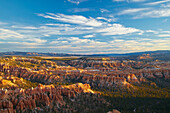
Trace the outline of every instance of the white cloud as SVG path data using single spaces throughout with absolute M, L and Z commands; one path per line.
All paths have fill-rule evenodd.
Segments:
M 108 21 L 109 20 L 103 17 L 98 17 L 95 19 L 102 20 Z
M 164 33 L 170 33 L 170 31 L 161 31 Z
M 75 53 L 96 54 L 94 53 L 121 53 L 145 51 L 160 50 L 165 50 L 170 47 L 169 42 L 170 44 L 170 40 L 168 38 L 162 39 L 150 39 L 144 38 L 137 40 L 131 40 L 119 39 L 115 39 L 107 41 L 101 41 L 90 39 L 82 39 L 78 37 L 61 37 L 59 38 L 54 40 L 44 46 L 43 43 L 46 41 L 42 41 L 42 43 L 38 43 L 37 45 L 36 41 L 40 42 L 37 40 L 31 40 L 34 42 L 15 42 L 17 41 L 9 42 L 1 42 L 1 43 L 0 47 L 5 44 L 6 46 L 8 43 L 8 49 L 11 48 L 17 48 L 17 50 L 23 50 L 22 48 L 30 50 L 30 49 L 37 50 L 45 51 L 50 50 L 58 52 Z
M 91 38 L 95 36 L 96 35 L 91 34 L 93 35 L 88 35 L 82 36 L 85 38 Z
M 86 21 L 91 21 L 92 19 L 91 18 L 87 18 L 83 16 L 73 15 L 65 15 L 59 14 L 61 18 L 62 18 L 66 19 L 69 23 L 68 24 L 62 23 L 45 23 L 35 27 L 34 26 L 16 25 L 18 24 L 13 25 L 9 25 L 5 26 L 5 30 L 4 28 L 0 28 L 0 37 L 3 41 L 7 41 L 1 44 L 5 44 L 8 45 L 12 48 L 10 49 L 17 48 L 33 48 L 31 49 L 40 48 L 38 49 L 45 48 L 58 48 L 59 50 L 70 51 L 85 51 L 83 52 L 91 51 L 95 52 L 96 51 L 103 51 L 108 50 L 113 46 L 107 41 L 111 39 L 109 39 L 103 40 L 105 41 L 99 40 L 94 40 L 97 39 L 94 35 L 117 35 L 128 34 L 138 32 L 142 32 L 139 30 L 134 28 L 128 27 L 118 24 L 112 24 L 107 20 L 111 18 L 109 17 L 99 17 L 95 19 L 93 18 L 96 22 L 99 22 L 103 24 L 99 26 L 90 26 L 84 25 Z M 78 20 L 78 25 L 72 24 L 72 20 L 74 20 L 74 21 Z M 81 34 L 82 35 L 83 35 L 82 39 L 77 36 Z M 52 40 L 55 36 L 56 40 Z M 76 16 L 75 20 L 72 18 Z M 76 37 L 68 37 L 71 36 L 71 35 Z M 59 37 L 65 37 L 63 38 L 57 38 Z M 50 15 L 49 13 L 48 16 Z M 106 21 L 103 20 L 105 19 Z M 17 39 L 20 38 L 19 40 Z
M 113 1 L 120 2 L 125 1 L 127 0 L 111 0 Z
M 153 30 L 146 30 L 146 32 L 151 33 L 158 34 L 158 32 Z
M 147 3 L 145 4 L 147 5 L 157 5 L 167 2 L 169 2 L 170 0 L 162 0 L 160 1 L 153 2 Z
M 54 44 L 58 46 L 62 46 L 63 44 L 68 47 L 69 50 L 71 48 L 69 47 L 74 47 L 74 51 L 75 49 L 82 50 L 80 49 L 84 50 L 88 50 L 85 48 L 90 48 L 92 49 L 97 48 L 95 49 L 106 47 L 108 46 L 106 42 L 94 41 L 96 40 L 88 39 L 82 39 L 78 37 L 61 37 L 51 42 L 50 44 Z
M 157 36 L 159 37 L 170 37 L 170 34 L 161 34 L 159 35 Z
M 118 35 L 131 34 L 136 33 L 135 35 L 139 35 L 137 33 L 141 33 L 144 32 L 140 30 L 135 28 L 130 27 L 126 27 L 120 24 L 113 24 L 111 23 L 113 22 L 108 20 L 112 18 L 110 17 L 99 17 L 93 18 L 91 17 L 87 18 L 83 16 L 77 15 L 72 15 L 56 14 L 48 13 L 45 15 L 40 14 L 40 16 L 42 16 L 45 18 L 52 18 L 59 21 L 63 22 L 63 24 L 61 23 L 55 23 L 55 22 L 40 24 L 39 26 L 33 27 L 35 26 L 13 25 L 9 25 L 5 27 L 7 29 L 0 29 L 0 31 L 7 32 L 8 36 L 8 37 L 6 38 L 10 40 L 5 40 L 7 44 L 8 45 L 14 48 L 22 48 L 20 47 L 26 48 L 29 50 L 30 48 L 35 50 L 39 49 L 44 51 L 48 48 L 51 50 L 57 51 L 76 52 L 85 52 L 83 53 L 92 52 L 113 52 L 114 50 L 119 51 L 129 50 L 126 48 L 129 48 L 130 51 L 129 43 L 135 43 L 136 45 L 136 42 L 132 41 L 127 42 L 123 40 L 122 41 L 118 40 L 113 41 L 113 43 L 110 42 L 111 39 L 108 38 L 105 40 L 95 37 L 96 33 L 98 35 Z M 101 25 L 94 26 L 94 22 L 91 20 L 93 20 L 98 23 L 101 23 Z M 9 34 L 12 34 L 13 32 L 13 38 L 11 38 L 12 36 L 9 38 Z M 80 33 L 83 37 L 81 38 L 77 37 Z M 17 41 L 17 37 L 21 37 L 21 39 Z M 92 24 L 87 24 L 90 20 Z M 123 43 L 124 45 L 126 47 L 123 47 Z M 13 39 L 16 39 L 15 42 Z M 2 35 L 1 33 L 0 36 Z M 55 40 L 53 39 L 56 38 Z
M 127 27 L 127 28 L 119 24 L 112 24 L 112 25 L 103 29 L 100 29 L 96 32 L 101 32 L 103 36 L 104 35 L 119 35 L 131 33 L 137 32 L 141 32 L 141 30 L 129 27 Z
M 8 29 L 4 29 L 0 28 L 0 39 L 7 39 L 11 38 L 9 39 L 23 38 L 23 35 L 14 31 Z
M 146 39 L 143 39 L 139 40 L 129 40 L 131 41 L 125 40 L 115 40 L 111 42 L 113 46 L 114 44 L 119 50 L 123 50 L 125 52 L 132 52 L 147 51 L 162 50 L 167 50 L 167 48 L 170 48 L 170 44 L 169 46 L 170 40 L 168 39 L 148 39 L 144 40 Z
M 130 2 L 143 2 L 147 0 L 113 0 L 111 1 L 118 2 L 125 2 L 123 1 Z
M 158 40 L 155 39 L 150 42 L 153 42 L 155 45 L 155 43 L 159 45 L 165 44 L 165 45 L 169 45 L 170 47 L 170 39 L 168 38 L 164 38 L 166 39 L 156 39 Z M 161 46 L 159 46 L 159 47 L 160 47 Z
M 121 53 L 145 51 L 161 50 L 165 50 L 170 47 L 169 42 L 170 44 L 170 40 L 166 38 L 164 39 L 144 39 L 146 38 L 139 40 L 127 40 L 117 39 L 110 41 L 105 42 L 93 40 L 91 39 L 81 39 L 78 37 L 63 37 L 56 39 L 57 43 L 50 44 L 52 45 L 45 48 L 51 48 L 51 49 L 55 48 L 58 50 L 63 50 L 68 51 L 71 53 L 84 53 L 88 54 L 103 53 L 117 53 L 117 52 Z M 62 42 L 65 41 L 67 42 Z
M 85 8 L 74 8 L 67 10 L 74 13 L 81 12 L 86 12 L 91 10 L 93 9 Z
M 28 29 L 39 29 L 37 27 L 29 26 L 18 26 L 14 25 L 10 27 L 15 28 Z
M 35 46 L 35 45 L 40 45 L 41 44 L 33 43 L 33 42 L 17 42 L 17 41 L 12 41 L 11 43 L 9 40 L 8 42 L 0 42 L 5 44 L 10 44 L 10 47 L 12 45 L 12 46 L 15 46 L 15 48 L 17 48 L 16 46 L 22 47 L 20 48 L 29 47 L 29 46 L 33 46 L 33 45 Z M 21 46 L 21 45 L 23 45 Z M 14 48 L 13 49 L 14 49 Z
M 42 14 L 38 14 L 38 16 L 41 16 L 45 18 L 48 18 L 60 21 L 69 23 L 82 25 L 89 26 L 98 27 L 102 25 L 103 23 L 100 21 L 98 21 L 91 17 L 87 18 L 83 16 L 77 15 L 69 15 L 59 14 L 47 13 L 47 15 Z
M 154 18 L 165 17 L 169 17 L 170 15 L 170 9 L 164 9 L 166 8 L 162 9 L 157 9 L 146 12 L 142 12 L 142 13 L 134 17 L 134 19 L 141 18 L 150 17 Z
M 45 40 L 38 38 L 30 38 L 32 39 L 27 39 L 25 40 L 32 41 L 38 43 L 44 43 L 48 41 L 46 40 Z
M 137 2 L 143 2 L 147 0 L 132 0 L 130 1 Z
M 106 12 L 110 12 L 110 11 L 106 9 L 100 8 L 100 12 L 102 13 Z
M 137 13 L 142 11 L 149 10 L 151 9 L 149 8 L 133 8 L 129 9 L 126 9 L 124 10 L 119 13 L 118 14 L 118 15 L 129 14 Z
M 161 4 L 161 7 L 166 8 L 170 8 L 170 4 Z
M 82 2 L 89 1 L 87 0 L 67 0 L 68 2 L 73 3 L 78 5 L 79 4 Z
M 51 26 L 56 26 L 63 27 L 72 26 L 68 24 L 59 24 L 49 23 L 44 25 Z
M 69 44 L 69 42 L 65 40 L 66 41 L 62 40 L 63 41 L 59 40 L 55 40 L 49 43 L 52 44 L 65 44 L 63 45 L 68 44 Z
M 170 5 L 168 4 L 162 4 L 161 6 L 156 8 L 152 7 L 142 8 L 133 8 L 125 9 L 118 13 L 116 14 L 119 15 L 126 15 L 124 14 L 129 15 L 135 15 L 131 18 L 135 19 L 144 18 L 156 18 L 165 17 L 169 17 L 170 15 Z M 170 0 L 163 0 L 165 1 L 151 2 L 153 4 L 157 4 L 170 1 Z
M 115 21 L 113 16 L 109 17 L 98 17 L 95 19 L 91 17 L 89 18 L 83 17 L 85 16 L 76 15 L 72 15 L 56 14 L 48 13 L 48 15 L 45 15 L 39 14 L 39 16 L 43 16 L 45 18 L 50 18 L 64 22 L 71 23 L 71 24 L 62 24 L 58 26 L 55 24 L 45 24 L 48 25 L 56 25 L 56 27 L 51 27 L 43 26 L 39 27 L 41 28 L 40 31 L 44 31 L 46 35 L 73 35 L 84 34 L 88 34 L 93 33 L 91 34 L 99 33 L 103 35 L 119 35 L 132 33 L 137 32 L 142 32 L 141 30 L 129 27 L 128 28 L 123 26 L 119 24 L 111 24 L 109 23 Z M 72 24 L 73 22 L 75 24 Z M 77 24 L 79 25 L 74 25 Z M 57 32 L 54 31 L 56 30 Z M 42 32 L 41 34 L 43 34 Z
M 8 23 L 2 22 L 0 22 L 0 25 L 6 25 Z
M 113 20 L 113 22 L 117 21 L 117 18 L 116 18 L 112 16 L 112 17 L 107 18 L 103 17 L 97 17 L 96 19 L 100 20 L 104 20 L 108 22 L 112 22 Z

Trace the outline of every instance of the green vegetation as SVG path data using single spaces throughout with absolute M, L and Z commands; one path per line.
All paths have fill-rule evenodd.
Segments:
M 0 84 L 0 88 L 9 88 L 13 86 L 16 87 L 26 89 L 38 86 L 39 83 L 28 81 L 29 80 L 22 79 L 15 77 L 18 79 L 16 80 L 12 82 L 13 81 L 6 79 L 8 80 L 5 79 L 3 84 Z
M 0 62 L 5 63 L 11 66 L 18 67 L 28 68 L 41 69 L 47 69 L 48 66 L 52 66 L 49 64 L 52 62 L 45 59 L 44 60 L 40 57 L 21 57 L 24 58 L 33 58 L 31 59 L 30 60 L 34 59 L 33 60 L 35 61 L 32 62 L 28 60 L 29 61 L 24 61 L 24 59 L 22 60 L 16 61 L 18 60 L 10 59 L 11 60 L 5 59 L 4 57 L 0 58 Z M 8 56 L 7 58 L 9 58 Z
M 63 61 L 72 60 L 76 60 L 78 58 L 52 58 L 50 59 L 45 59 L 47 60 L 57 61 L 55 60 Z
M 112 90 L 100 89 L 96 89 L 96 91 L 101 93 L 102 96 L 104 96 L 104 98 L 112 104 L 110 107 L 117 109 L 123 113 L 134 113 L 132 112 L 139 113 L 168 113 L 168 111 L 170 111 L 169 105 L 170 107 L 170 96 L 169 94 L 170 90 L 166 88 L 162 88 L 151 86 L 146 85 L 143 85 L 139 86 L 135 86 L 132 88 L 127 89 L 125 88 L 113 88 Z
M 41 57 L 36 56 L 32 56 L 27 58 L 31 58 L 39 60 L 46 60 Z
M 19 82 L 17 80 L 15 84 L 19 85 L 17 86 L 24 89 L 32 88 L 33 86 L 34 88 L 38 86 L 39 83 L 35 82 L 32 82 L 24 79 L 22 84 Z
M 11 66 L 20 67 L 31 68 L 41 66 L 40 64 L 36 64 L 29 62 L 24 62 L 12 60 L 8 60 L 2 59 L 0 57 L 0 62 L 5 63 L 6 63 Z
M 39 60 L 45 60 L 58 61 L 62 61 L 75 60 L 79 58 L 75 57 L 40 57 L 37 56 L 33 57 L 28 57 L 31 58 Z
M 86 93 L 88 94 L 82 94 L 77 96 L 76 98 L 72 99 L 74 101 L 70 101 L 70 99 L 66 98 L 63 99 L 66 101 L 66 106 L 63 106 L 63 108 L 67 106 L 69 106 L 69 109 L 73 109 L 75 111 L 71 111 L 74 113 L 106 113 L 111 110 L 113 109 L 109 109 L 110 103 L 108 103 L 103 97 L 96 95 L 90 94 Z
M 122 113 L 169 113 L 170 109 L 169 107 L 170 105 L 170 98 L 153 98 L 149 97 L 151 98 L 134 97 L 125 98 L 115 97 L 105 97 L 106 99 L 107 100 L 111 102 L 112 106 L 112 108 L 118 109 Z

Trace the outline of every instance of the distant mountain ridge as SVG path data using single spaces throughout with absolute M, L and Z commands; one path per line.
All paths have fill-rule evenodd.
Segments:
M 14 55 L 19 56 L 44 56 L 59 57 L 74 56 L 82 56 L 86 57 L 84 56 L 91 57 L 96 57 L 98 56 L 103 57 L 101 56 L 105 57 L 109 57 L 122 56 L 128 56 L 135 55 L 150 54 L 170 54 L 170 50 L 159 50 L 157 51 L 153 51 L 137 52 L 132 53 L 116 54 L 98 54 L 84 55 L 86 54 L 82 55 L 80 54 L 76 54 L 60 53 L 48 53 L 32 52 L 19 52 L 15 51 L 9 52 L 0 52 L 0 56 L 8 56 L 12 55 L 16 56 Z

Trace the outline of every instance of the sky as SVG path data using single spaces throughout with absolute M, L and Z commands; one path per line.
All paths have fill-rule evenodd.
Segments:
M 139 52 L 144 51 L 166 50 L 170 50 L 170 0 L 0 0 L 0 52 L 20 51 L 27 52 L 41 52 L 48 53 L 46 52 L 63 53 L 86 54 L 98 54 L 121 53 Z

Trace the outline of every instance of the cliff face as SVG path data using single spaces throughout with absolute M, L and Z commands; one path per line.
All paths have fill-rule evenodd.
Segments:
M 89 60 L 83 60 L 57 61 L 55 62 L 43 60 L 38 60 L 30 58 L 19 58 L 15 57 L 11 58 L 0 59 L 0 89 L 0 108 L 1 112 L 17 112 L 21 111 L 26 112 L 83 112 L 89 112 L 93 107 L 93 112 L 99 108 L 104 106 L 106 107 L 110 105 L 105 99 L 101 98 L 101 96 L 95 93 L 91 88 L 97 89 L 101 89 L 101 95 L 102 93 L 102 88 L 105 91 L 115 91 L 121 89 L 125 91 L 130 90 L 134 93 L 135 89 L 137 91 L 134 86 L 147 85 L 158 87 L 156 86 L 160 85 L 169 87 L 170 85 L 169 81 L 170 77 L 170 73 L 169 62 L 153 61 L 155 62 L 135 61 L 130 60 L 112 61 L 106 61 L 111 59 L 95 60 L 97 59 Z M 36 82 L 44 84 L 57 84 L 55 85 L 38 85 L 31 82 Z M 64 84 L 73 84 L 71 85 L 62 85 Z M 34 88 L 30 88 L 33 86 Z M 63 84 L 60 86 L 58 85 Z
M 24 112 L 24 111 L 26 112 L 29 110 L 38 110 L 48 111 L 48 108 L 58 108 L 54 110 L 56 111 L 61 110 L 62 106 L 66 106 L 66 101 L 65 103 L 64 98 L 73 99 L 77 97 L 77 95 L 80 95 L 84 93 L 95 93 L 89 88 L 91 87 L 87 84 L 86 84 L 79 83 L 75 84 L 67 86 L 63 86 L 55 87 L 52 85 L 39 85 L 38 87 L 25 90 L 23 89 L 19 89 L 11 90 L 9 89 L 4 91 L 4 89 L 2 90 L 1 88 L 0 93 L 0 97 L 4 97 L 0 99 L 0 109 L 1 113 L 13 113 L 21 111 Z
M 25 82 L 27 81 L 22 78 L 20 78 L 16 76 L 14 78 L 13 74 L 12 76 L 8 75 L 7 76 L 3 76 L 3 75 L 1 72 L 2 76 L 0 74 L 0 88 L 4 88 L 15 87 L 21 87 L 19 86 L 23 87 L 27 87 L 30 86 L 26 83 Z
M 0 113 L 16 113 L 16 110 L 13 109 L 13 105 L 11 101 L 5 100 L 4 100 L 0 102 Z
M 70 85 L 66 85 L 61 87 L 68 89 L 71 89 L 75 91 L 81 90 L 83 93 L 96 93 L 92 90 L 91 89 L 91 88 L 89 84 L 75 83 L 77 84 Z
M 9 84 L 15 86 L 15 82 L 18 80 L 21 84 L 22 82 L 23 81 L 18 79 L 20 78 L 15 78 L 17 77 L 21 77 L 28 80 L 32 80 L 38 82 L 51 84 L 49 83 L 58 83 L 56 82 L 62 83 L 66 82 L 67 83 L 71 82 L 74 83 L 77 81 L 78 82 L 88 83 L 93 86 L 103 87 L 107 87 L 115 85 L 126 86 L 132 86 L 129 84 L 133 83 L 137 83 L 146 82 L 147 80 L 147 78 L 154 78 L 152 79 L 160 78 L 164 80 L 170 79 L 170 69 L 159 69 L 161 68 L 155 69 L 146 69 L 134 70 L 130 70 L 118 71 L 120 70 L 111 71 L 110 69 L 106 71 L 100 70 L 74 70 L 70 70 L 69 71 L 70 67 L 68 69 L 65 67 L 53 70 L 43 70 L 35 71 L 24 68 L 17 67 L 13 66 L 10 66 L 6 64 L 0 64 L 0 71 L 6 75 L 0 78 L 0 84 L 2 84 L 6 83 L 7 85 Z M 8 80 L 8 82 L 4 82 L 4 80 Z M 16 76 L 15 77 L 11 77 L 14 76 Z

